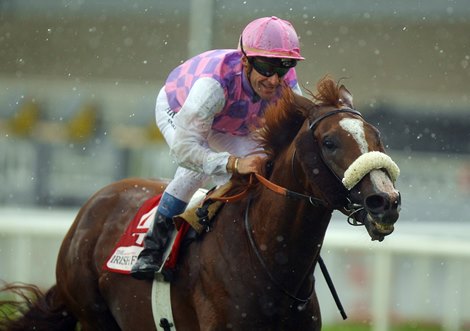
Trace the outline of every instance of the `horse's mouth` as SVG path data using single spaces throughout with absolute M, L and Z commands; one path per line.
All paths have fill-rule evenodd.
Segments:
M 391 234 L 394 230 L 394 221 L 390 219 L 386 220 L 389 222 L 384 221 L 384 217 L 374 216 L 366 211 L 365 209 L 361 209 L 361 210 L 355 213 L 354 218 L 357 223 L 365 225 L 366 229 L 370 236 L 373 241 L 377 240 L 378 241 L 383 241 L 385 237 Z
M 384 237 L 390 235 L 394 230 L 394 225 L 392 224 L 381 222 L 382 221 L 373 217 L 369 214 L 368 213 L 364 223 L 368 232 L 371 237 L 371 238 L 374 242 L 374 240 L 383 241 Z

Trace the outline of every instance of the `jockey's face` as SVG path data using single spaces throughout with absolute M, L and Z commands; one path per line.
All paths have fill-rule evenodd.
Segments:
M 261 99 L 269 101 L 275 97 L 277 88 L 281 83 L 283 79 L 276 73 L 269 77 L 264 76 L 257 71 L 247 60 L 248 59 L 244 58 L 244 63 L 248 68 L 248 75 L 250 83 L 254 91 Z

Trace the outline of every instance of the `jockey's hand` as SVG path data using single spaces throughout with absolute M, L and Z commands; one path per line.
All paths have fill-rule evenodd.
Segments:
M 262 169 L 264 157 L 260 155 L 251 155 L 241 158 L 239 158 L 238 167 L 238 173 L 244 175 L 244 174 L 257 173 L 262 173 Z

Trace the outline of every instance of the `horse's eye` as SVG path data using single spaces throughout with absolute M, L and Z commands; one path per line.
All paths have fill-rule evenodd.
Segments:
M 327 149 L 332 150 L 336 148 L 336 147 L 333 141 L 329 140 L 330 139 L 325 139 L 323 142 L 323 146 Z

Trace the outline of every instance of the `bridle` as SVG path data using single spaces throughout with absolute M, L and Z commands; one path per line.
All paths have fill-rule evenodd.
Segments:
M 312 195 L 300 193 L 278 186 L 259 174 L 254 174 L 257 180 L 270 190 L 284 195 L 288 198 L 300 199 L 304 199 L 314 206 L 321 206 L 325 207 L 329 206 L 329 203 Z M 321 121 L 327 118 L 340 113 L 350 113 L 358 116 L 362 118 L 362 114 L 357 110 L 350 108 L 340 108 L 325 113 L 321 115 L 308 124 L 308 129 L 313 133 Z M 345 211 L 349 213 L 348 218 L 348 223 L 355 225 L 363 225 L 354 220 L 354 224 L 349 221 L 355 213 L 364 208 L 362 206 L 351 202 L 351 200 L 348 195 L 346 199 L 348 202 L 346 206 L 341 206 Z M 294 177 L 300 183 L 296 175 L 295 166 L 296 149 L 295 148 L 291 158 L 291 171 Z M 320 155 L 322 161 L 341 184 L 341 179 L 331 168 L 324 158 L 322 152 Z M 333 206 L 335 209 L 337 206 Z
M 360 221 L 355 218 L 354 215 L 365 208 L 362 205 L 353 203 L 348 194 L 345 198 L 346 198 L 347 202 L 347 206 L 342 206 L 343 210 L 348 214 L 347 222 L 351 225 L 356 226 L 363 226 L 364 224 Z M 321 121 L 327 118 L 340 113 L 350 113 L 354 115 L 359 116 L 362 120 L 363 116 L 358 110 L 351 108 L 339 108 L 325 113 L 318 117 L 309 124 L 309 130 L 313 132 Z M 319 153 L 323 163 L 327 166 L 330 171 L 341 184 L 342 181 L 340 177 L 334 172 L 324 158 L 322 153 Z M 292 166 L 292 170 L 295 177 L 294 159 L 295 155 L 295 151 L 294 151 L 291 164 Z

